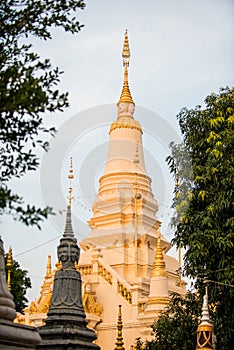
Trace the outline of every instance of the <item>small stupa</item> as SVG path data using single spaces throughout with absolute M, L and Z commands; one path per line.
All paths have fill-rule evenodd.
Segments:
M 122 314 L 121 309 L 122 305 L 119 305 L 118 319 L 117 328 L 118 332 L 116 342 L 116 348 L 115 346 L 114 350 L 125 350 L 124 345 L 122 333 L 123 326 L 122 319 Z
M 80 250 L 73 232 L 71 217 L 72 192 L 71 181 L 73 178 L 72 159 L 69 174 L 70 183 L 69 194 L 69 202 L 67 208 L 65 230 L 57 250 L 58 259 L 61 264 L 61 268 L 55 273 L 54 280 L 54 284 L 51 303 L 46 321 L 46 325 L 38 328 L 43 342 L 36 349 L 47 349 L 60 350 L 65 349 L 73 350 L 95 349 L 97 350 L 101 348 L 92 342 L 97 338 L 95 331 L 87 328 L 87 324 L 86 317 L 82 303 L 81 280 L 81 274 L 75 269 L 75 264 L 79 264 Z
M 214 350 L 212 338 L 213 329 L 213 325 L 210 319 L 209 313 L 208 300 L 208 288 L 206 285 L 205 290 L 205 294 L 203 298 L 202 315 L 200 324 L 198 325 L 197 332 L 197 339 L 196 350 L 202 349 L 205 350 Z

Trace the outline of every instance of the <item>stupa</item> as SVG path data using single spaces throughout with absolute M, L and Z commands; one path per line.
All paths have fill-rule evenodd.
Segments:
M 58 259 L 61 265 L 55 273 L 54 277 L 52 298 L 47 317 L 45 326 L 39 327 L 39 332 L 41 336 L 42 340 L 41 344 L 36 349 L 66 350 L 64 349 L 75 350 L 94 349 L 98 350 L 100 347 L 92 342 L 96 339 L 96 334 L 94 330 L 87 328 L 87 322 L 82 302 L 81 279 L 80 273 L 76 270 L 75 265 L 79 263 L 80 250 L 73 232 L 71 219 L 72 188 L 70 184 L 69 194 L 69 203 L 67 207 L 66 222 L 64 233 L 59 245 L 57 249 Z M 71 166 L 69 177 L 71 180 L 73 177 L 73 170 Z
M 118 316 L 118 305 L 122 305 L 121 309 L 124 321 L 122 331 L 125 350 L 130 350 L 136 338 L 140 337 L 144 340 L 151 340 L 151 326 L 160 313 L 168 304 L 171 293 L 176 292 L 183 296 L 186 292 L 185 283 L 180 278 L 178 260 L 168 254 L 171 246 L 160 230 L 161 223 L 156 216 L 158 205 L 151 188 L 151 180 L 146 171 L 142 141 L 142 128 L 139 122 L 134 119 L 135 104 L 130 91 L 128 78 L 130 58 L 130 50 L 127 30 L 124 37 L 123 54 L 124 78 L 120 98 L 117 104 L 117 119 L 110 125 L 110 136 L 108 156 L 103 175 L 99 181 L 99 190 L 92 207 L 93 215 L 88 223 L 91 230 L 88 236 L 79 243 L 83 251 L 80 256 L 79 262 L 75 269 L 81 273 L 83 289 L 83 305 L 85 310 L 88 327 L 95 329 L 97 336 L 96 344 L 100 346 L 102 350 L 109 350 L 115 348 L 116 338 L 116 320 Z M 47 302 L 51 297 L 51 289 L 55 272 L 59 269 L 59 263 L 56 264 L 56 269 L 52 271 L 49 259 L 40 297 L 31 307 L 25 310 L 27 322 L 37 325 L 44 324 L 47 316 Z
M 103 305 L 102 322 L 98 323 L 95 328 L 98 336 L 97 342 L 103 350 L 108 350 L 115 341 L 116 327 L 115 320 L 117 316 L 113 309 L 113 305 L 122 305 L 122 310 L 124 321 L 123 329 L 124 347 L 129 350 L 137 337 L 151 339 L 151 326 L 158 315 L 168 304 L 171 295 L 174 291 L 184 296 L 185 292 L 185 283 L 180 281 L 178 260 L 166 253 L 172 247 L 160 231 L 161 222 L 157 218 L 156 213 L 158 209 L 158 205 L 151 188 L 151 179 L 147 173 L 145 165 L 142 138 L 143 131 L 141 125 L 134 117 L 135 106 L 129 86 L 128 73 L 129 75 L 130 53 L 128 34 L 126 30 L 122 54 L 124 71 L 123 86 L 117 106 L 117 119 L 111 124 L 109 133 L 110 137 L 108 155 L 103 174 L 99 181 L 99 190 L 92 207 L 93 215 L 88 223 L 91 229 L 87 237 L 81 241 L 80 245 L 84 251 L 80 259 L 79 270 L 83 271 L 82 278 L 84 282 L 89 281 L 99 303 Z
M 208 287 L 206 284 L 205 289 L 205 294 L 203 297 L 202 315 L 201 318 L 200 322 L 197 328 L 197 339 L 196 350 L 200 349 L 207 350 L 214 350 L 213 343 L 213 325 L 211 321 L 209 313 L 208 300 Z

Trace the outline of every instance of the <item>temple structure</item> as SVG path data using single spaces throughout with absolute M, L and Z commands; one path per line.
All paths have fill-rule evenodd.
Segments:
M 158 205 L 151 188 L 151 180 L 146 171 L 142 141 L 142 128 L 139 122 L 134 119 L 135 104 L 132 97 L 129 86 L 128 74 L 130 59 L 130 51 L 127 31 L 125 35 L 122 55 L 123 59 L 124 75 L 122 91 L 117 106 L 117 119 L 111 124 L 109 133 L 110 137 L 108 155 L 103 175 L 99 181 L 99 190 L 92 207 L 93 215 L 88 223 L 91 229 L 90 233 L 80 244 L 84 251 L 81 255 L 79 269 L 84 271 L 83 280 L 90 283 L 99 303 L 103 305 L 102 321 L 95 326 L 98 336 L 98 343 L 103 350 L 110 350 L 110 344 L 115 344 L 116 326 L 115 322 L 118 310 L 117 305 L 121 304 L 124 322 L 123 327 L 124 349 L 129 350 L 137 337 L 150 338 L 151 332 L 151 326 L 159 314 L 168 304 L 171 292 L 185 293 L 185 283 L 178 283 L 180 277 L 177 272 L 179 265 L 175 258 L 166 254 L 171 246 L 160 231 L 161 222 L 156 217 Z
M 117 104 L 117 119 L 110 125 L 110 133 L 109 150 L 103 176 L 99 180 L 99 190 L 92 207 L 93 215 L 88 223 L 91 230 L 88 236 L 79 244 L 83 250 L 76 268 L 82 275 L 83 293 L 82 298 L 88 326 L 96 330 L 97 336 L 97 344 L 104 350 L 109 350 L 115 348 L 116 338 L 116 320 L 118 316 L 118 305 L 122 305 L 121 309 L 124 321 L 122 331 L 125 350 L 130 350 L 136 338 L 151 339 L 151 326 L 162 310 L 167 306 L 170 299 L 170 295 L 174 292 L 184 295 L 186 291 L 184 282 L 180 280 L 179 270 L 179 262 L 173 257 L 168 255 L 171 245 L 160 231 L 161 224 L 156 215 L 158 209 L 158 205 L 151 188 L 151 179 L 147 173 L 145 165 L 142 141 L 142 128 L 139 122 L 134 119 L 134 111 L 135 105 L 129 88 L 128 75 L 130 56 L 128 34 L 126 31 L 124 39 L 123 54 L 124 77 L 123 86 L 120 98 Z M 25 310 L 25 321 L 36 326 L 44 324 L 51 299 L 51 293 L 55 271 L 59 269 L 59 261 L 52 272 L 50 257 L 48 259 L 45 279 L 42 287 L 41 294 L 36 303 L 31 303 L 30 307 Z

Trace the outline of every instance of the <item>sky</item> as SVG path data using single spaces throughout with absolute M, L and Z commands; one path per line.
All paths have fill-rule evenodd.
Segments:
M 46 126 L 56 126 L 58 131 L 55 139 L 51 140 L 49 154 L 39 153 L 41 164 L 37 172 L 28 174 L 24 178 L 10 183 L 13 189 L 24 196 L 25 201 L 38 206 L 52 205 L 56 214 L 44 223 L 41 230 L 26 227 L 7 216 L 1 217 L 1 234 L 6 252 L 12 245 L 14 258 L 19 262 L 22 268 L 28 270 L 33 288 L 27 293 L 30 301 L 38 297 L 45 273 L 47 256 L 52 254 L 52 263 L 56 264 L 56 249 L 64 228 L 66 203 L 69 184 L 67 178 L 70 157 L 73 156 L 74 170 L 74 182 L 73 225 L 78 242 L 90 232 L 86 222 L 92 214 L 91 209 L 93 200 L 98 187 L 98 179 L 102 174 L 107 154 L 109 126 L 116 117 L 116 105 L 122 88 L 123 70 L 121 54 L 125 29 L 128 29 L 131 54 L 129 73 L 129 84 L 136 107 L 135 118 L 141 123 L 143 130 L 143 139 L 147 172 L 152 179 L 152 188 L 160 208 L 158 216 L 163 223 L 162 232 L 169 241 L 174 236 L 169 224 L 171 212 L 170 208 L 174 184 L 165 161 L 170 151 L 168 145 L 173 140 L 177 142 L 181 139 L 176 117 L 182 107 L 193 108 L 197 105 L 203 105 L 204 98 L 212 92 L 217 93 L 222 86 L 232 86 L 234 81 L 234 66 L 233 62 L 234 46 L 234 0 L 165 0 L 127 1 L 89 0 L 84 11 L 78 11 L 77 16 L 84 27 L 78 35 L 65 34 L 60 30 L 53 30 L 53 40 L 46 42 L 31 39 L 35 50 L 42 57 L 50 58 L 53 66 L 58 66 L 64 73 L 61 78 L 60 90 L 69 91 L 70 107 L 64 112 L 45 116 Z

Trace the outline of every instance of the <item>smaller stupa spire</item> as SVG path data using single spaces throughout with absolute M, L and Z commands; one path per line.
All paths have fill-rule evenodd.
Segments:
M 196 349 L 206 349 L 213 350 L 212 339 L 213 325 L 210 319 L 209 313 L 208 302 L 208 286 L 205 286 L 205 294 L 203 298 L 202 315 L 200 324 L 198 325 L 197 332 L 197 340 Z
M 71 222 L 71 213 L 72 191 L 71 181 L 73 178 L 72 162 L 70 162 L 70 169 L 68 177 L 70 181 L 70 187 L 69 192 L 65 230 L 63 235 L 57 248 L 57 254 L 61 267 L 54 273 L 54 279 L 51 303 L 44 326 L 39 328 L 42 341 L 38 348 L 46 350 L 53 349 L 87 349 L 100 350 L 99 346 L 92 342 L 97 339 L 95 331 L 91 329 L 87 328 L 87 324 L 86 317 L 82 303 L 82 293 L 81 288 L 82 284 L 80 272 L 77 271 L 75 266 L 79 263 L 80 250 L 73 232 Z
M 72 194 L 73 193 L 72 182 L 72 181 L 74 177 L 73 173 L 73 169 L 72 156 L 70 159 L 70 167 L 69 171 L 68 178 L 70 181 L 69 191 L 68 202 L 66 217 L 66 220 L 64 233 L 64 237 L 69 237 L 73 238 L 74 237 L 72 225 L 71 216 L 71 209 L 72 201 L 74 198 Z
M 201 323 L 206 322 L 211 323 L 210 316 L 209 317 L 208 301 L 208 286 L 205 286 L 205 294 L 203 298 L 202 315 L 201 319 Z
M 51 255 L 48 255 L 47 262 L 46 273 L 46 277 L 49 277 L 50 276 L 52 272 L 51 259 Z
M 114 350 L 125 350 L 124 346 L 123 346 L 124 344 L 122 334 L 123 325 L 122 320 L 122 314 L 121 309 L 122 305 L 119 305 L 118 318 L 117 328 L 118 330 L 117 340 L 115 344 L 116 344 L 116 348 L 115 346 Z
M 160 229 L 158 229 L 158 237 L 156 251 L 155 259 L 153 265 L 153 269 L 151 277 L 160 276 L 165 276 L 167 275 L 165 266 L 166 268 L 165 262 L 163 256 L 161 244 L 161 236 Z
M 7 261 L 6 266 L 8 274 L 7 279 L 7 286 L 9 291 L 11 291 L 11 271 L 13 266 L 12 249 L 10 246 L 7 256 Z
M 124 73 L 124 79 L 123 86 L 121 94 L 119 101 L 119 103 L 130 103 L 134 104 L 129 87 L 128 82 L 128 70 L 130 59 L 130 51 L 128 38 L 128 34 L 127 29 L 125 32 L 123 50 L 122 55 L 123 59 Z

